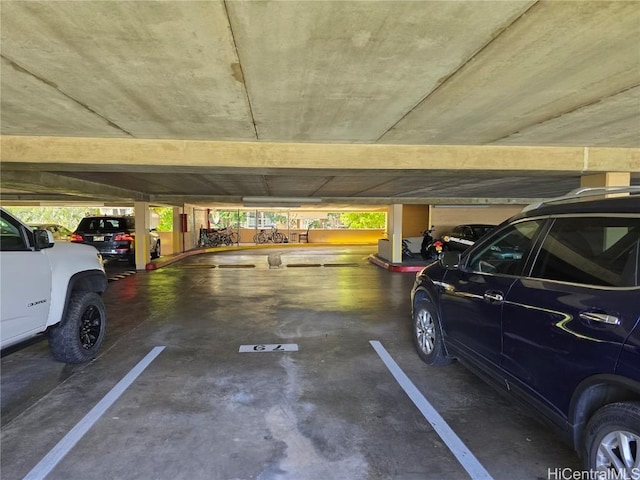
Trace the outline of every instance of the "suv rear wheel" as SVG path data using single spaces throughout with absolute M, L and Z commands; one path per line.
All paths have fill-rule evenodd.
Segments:
M 97 293 L 88 291 L 74 291 L 71 296 L 64 319 L 50 331 L 49 345 L 55 359 L 68 363 L 81 363 L 92 359 L 103 343 L 106 333 L 106 310 L 101 297 Z
M 601 408 L 596 412 L 588 423 L 585 438 L 585 461 L 587 469 L 593 471 L 609 471 L 616 472 L 619 476 L 614 478 L 635 478 L 640 468 L 640 402 L 625 402 L 611 404 Z

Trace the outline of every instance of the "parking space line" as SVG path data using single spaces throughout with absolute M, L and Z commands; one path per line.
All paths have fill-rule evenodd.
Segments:
M 108 278 L 108 282 L 113 282 L 118 280 L 123 279 L 131 275 L 133 275 L 137 273 L 134 269 L 129 271 L 125 271 L 114 275 Z
M 24 478 L 24 480 L 39 480 L 45 478 L 53 469 L 99 419 L 105 412 L 137 378 L 158 355 L 164 350 L 165 346 L 157 346 L 152 349 L 127 375 L 107 393 L 99 403 L 94 406 L 92 410 L 61 439 L 58 443 Z
M 401 387 L 431 425 L 472 479 L 476 479 L 493 480 L 490 475 L 435 409 L 427 400 L 396 363 L 379 341 L 371 341 L 369 342 Z

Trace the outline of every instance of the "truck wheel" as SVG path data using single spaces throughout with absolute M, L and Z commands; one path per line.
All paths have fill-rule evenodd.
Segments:
M 632 478 L 640 463 L 640 402 L 622 402 L 607 405 L 596 411 L 587 425 L 585 436 L 584 457 L 586 468 L 592 471 L 606 471 L 619 477 L 612 476 L 611 478 Z
M 106 333 L 106 310 L 101 297 L 96 292 L 82 291 L 75 291 L 71 295 L 65 316 L 60 323 L 50 331 L 49 346 L 55 359 L 67 363 L 81 363 L 92 359 L 103 343 Z

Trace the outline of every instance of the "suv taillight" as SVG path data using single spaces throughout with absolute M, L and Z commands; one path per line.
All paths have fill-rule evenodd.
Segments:
M 71 242 L 83 242 L 84 240 L 83 236 L 79 234 L 75 233 L 72 233 L 70 239 Z
M 129 234 L 124 233 L 122 234 L 116 234 L 113 238 L 114 241 L 126 241 L 133 242 L 134 238 L 133 236 Z

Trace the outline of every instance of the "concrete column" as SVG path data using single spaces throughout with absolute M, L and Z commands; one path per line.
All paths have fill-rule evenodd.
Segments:
M 172 215 L 172 233 L 173 249 L 173 253 L 179 253 L 185 251 L 183 238 L 184 238 L 183 232 L 181 230 L 181 221 L 180 214 L 183 213 L 183 208 L 179 207 L 174 207 Z
M 150 260 L 150 251 L 149 247 L 150 235 L 150 221 L 149 202 L 134 202 L 135 228 L 135 258 L 136 270 L 146 270 L 146 265 Z
M 431 227 L 434 223 L 433 219 L 434 215 L 434 207 L 433 205 L 429 205 L 428 208 L 428 213 L 427 220 L 426 229 L 430 229 Z
M 607 172 L 603 173 L 584 175 L 581 178 L 581 187 L 611 187 L 630 186 L 631 178 L 630 172 Z
M 388 223 L 388 235 L 391 246 L 391 257 L 390 259 L 392 263 L 402 263 L 402 228 L 403 204 L 394 204 L 389 208 Z

